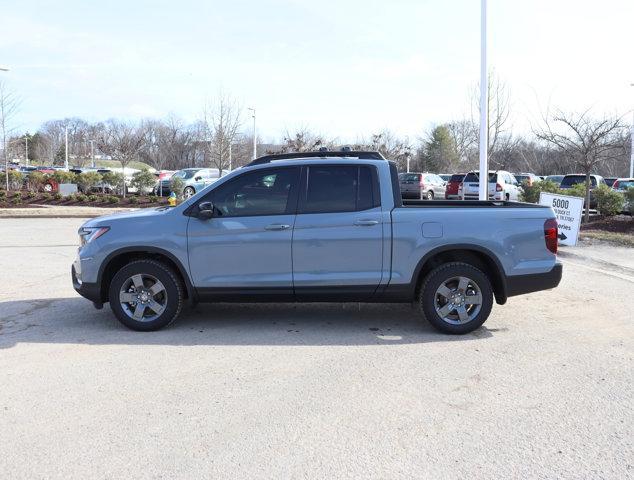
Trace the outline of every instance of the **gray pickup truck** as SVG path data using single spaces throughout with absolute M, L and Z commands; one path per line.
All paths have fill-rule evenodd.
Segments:
M 563 270 L 557 259 L 557 224 L 551 207 L 502 201 L 402 201 L 396 165 L 375 152 L 321 152 L 268 155 L 228 174 L 176 207 L 140 210 L 91 219 L 79 229 L 81 246 L 71 272 L 75 290 L 101 308 L 106 301 L 118 319 L 129 328 L 145 331 L 156 330 L 173 322 L 186 302 L 413 302 L 421 315 L 442 332 L 460 334 L 477 329 L 488 318 L 494 301 L 503 305 L 508 297 L 558 286 Z

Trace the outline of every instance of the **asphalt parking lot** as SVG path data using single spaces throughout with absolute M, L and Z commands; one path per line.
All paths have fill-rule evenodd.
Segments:
M 153 333 L 132 333 L 118 323 L 107 306 L 100 312 L 74 292 L 68 276 L 82 219 L 0 219 L 0 469 L 3 478 L 510 478 L 631 478 L 634 474 L 634 361 L 633 268 L 626 261 L 612 270 L 610 257 L 585 261 L 582 248 L 565 257 L 564 278 L 558 289 L 510 299 L 506 306 L 496 306 L 484 327 L 470 335 L 456 337 L 439 334 L 419 319 L 408 305 L 322 304 L 300 305 L 202 305 L 187 310 L 171 328 Z M 613 255 L 634 255 L 632 250 L 610 249 Z

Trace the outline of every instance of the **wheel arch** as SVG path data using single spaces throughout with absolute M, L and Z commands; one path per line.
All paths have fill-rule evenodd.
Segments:
M 489 250 L 480 246 L 468 244 L 455 244 L 453 245 L 445 245 L 436 248 L 427 253 L 418 263 L 414 271 L 411 284 L 414 286 L 414 295 L 417 293 L 424 279 L 430 271 L 442 264 L 457 261 L 470 264 L 483 271 L 490 279 L 497 303 L 502 304 L 506 303 L 507 297 L 505 275 L 504 270 L 498 258 Z
M 99 285 L 101 301 L 107 303 L 109 285 L 117 271 L 129 262 L 146 258 L 161 261 L 171 267 L 179 277 L 185 287 L 185 298 L 192 301 L 196 298 L 195 291 L 185 268 L 178 258 L 171 253 L 161 248 L 149 246 L 136 246 L 134 247 L 126 247 L 116 250 L 108 255 L 100 267 L 98 274 L 97 284 Z

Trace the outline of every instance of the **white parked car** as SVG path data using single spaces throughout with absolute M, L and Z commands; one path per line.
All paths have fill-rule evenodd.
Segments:
M 499 170 L 497 171 L 489 171 L 488 177 L 488 196 L 489 200 L 504 201 L 519 201 L 520 188 L 518 182 L 512 174 L 506 171 Z M 473 171 L 467 174 L 459 188 L 458 195 L 461 200 L 479 200 L 479 172 Z

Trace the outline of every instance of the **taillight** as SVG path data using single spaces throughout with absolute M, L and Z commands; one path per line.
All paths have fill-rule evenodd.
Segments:
M 419 182 L 419 186 L 422 188 L 426 187 L 425 186 L 422 177 Z
M 553 218 L 546 220 L 544 224 L 544 233 L 546 248 L 554 254 L 557 254 L 558 244 L 558 227 L 557 220 Z
M 496 184 L 496 191 L 498 192 L 502 192 L 503 190 L 503 189 L 502 185 L 498 184 Z

